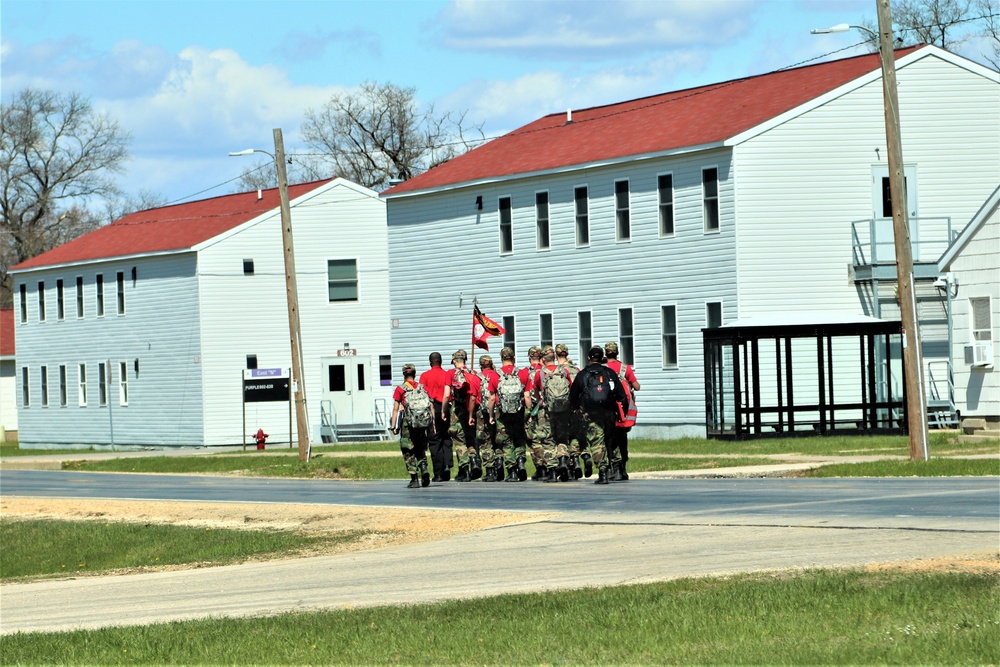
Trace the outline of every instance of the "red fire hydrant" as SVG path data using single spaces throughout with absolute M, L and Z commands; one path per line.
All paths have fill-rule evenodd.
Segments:
M 254 436 L 258 450 L 264 450 L 266 440 L 269 435 L 259 428 Z

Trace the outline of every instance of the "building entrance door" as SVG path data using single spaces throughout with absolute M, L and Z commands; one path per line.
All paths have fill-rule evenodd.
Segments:
M 371 356 L 345 356 L 332 358 L 323 358 L 323 393 L 322 400 L 330 402 L 338 426 L 373 423 L 373 396 L 370 384 Z

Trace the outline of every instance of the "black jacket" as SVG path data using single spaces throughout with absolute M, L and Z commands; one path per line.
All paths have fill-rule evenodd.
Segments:
M 578 373 L 570 389 L 570 400 L 573 406 L 588 410 L 603 409 L 609 411 L 616 410 L 615 403 L 624 403 L 627 399 L 617 374 L 602 364 L 594 362 L 588 365 Z M 603 377 L 603 384 L 610 389 L 612 399 L 601 406 L 595 405 L 588 395 L 588 379 L 596 373 Z

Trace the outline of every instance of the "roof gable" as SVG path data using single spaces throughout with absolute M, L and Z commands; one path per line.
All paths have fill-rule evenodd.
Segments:
M 253 219 L 279 208 L 280 200 L 277 187 L 265 190 L 234 194 L 137 212 L 12 267 L 12 271 L 32 269 L 120 257 L 191 250 L 197 245 Z M 329 183 L 327 180 L 289 186 L 289 199 L 293 200 Z
M 881 67 L 878 54 L 871 54 L 791 69 L 572 112 L 572 122 L 567 122 L 567 114 L 548 115 L 387 190 L 383 195 L 389 197 L 523 174 L 536 173 L 642 155 L 661 154 L 702 146 L 720 145 L 728 139 L 776 117 Z M 923 47 L 911 47 L 896 52 L 897 58 Z
M 941 257 L 938 263 L 938 271 L 948 271 L 955 260 L 964 250 L 980 230 L 985 226 L 987 222 L 1000 208 L 1000 186 L 998 186 L 987 199 L 970 221 Z

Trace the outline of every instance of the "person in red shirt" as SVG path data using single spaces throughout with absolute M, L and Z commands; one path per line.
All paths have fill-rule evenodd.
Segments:
M 504 347 L 501 352 L 502 365 L 494 398 L 490 406 L 494 420 L 497 426 L 497 446 L 502 452 L 507 475 L 505 482 L 518 482 L 527 480 L 526 463 L 527 437 L 525 431 L 525 417 L 526 409 L 530 404 L 530 400 L 527 396 L 527 368 L 520 371 L 516 368 L 514 350 L 510 347 Z M 509 377 L 517 380 L 516 386 L 512 380 L 504 383 L 504 379 Z
M 452 405 L 449 433 L 459 465 L 459 471 L 454 481 L 461 482 L 474 481 L 482 476 L 482 464 L 476 448 L 475 437 L 475 413 L 476 399 L 480 391 L 480 378 L 466 368 L 467 353 L 460 349 L 453 354 L 452 359 L 453 368 L 446 372 L 446 378 L 442 403 L 445 411 Z
M 403 384 L 396 387 L 393 394 L 393 410 L 391 419 L 392 433 L 400 435 L 400 446 L 407 472 L 410 474 L 410 482 L 407 488 L 427 487 L 430 483 L 427 460 L 427 445 L 429 432 L 433 429 L 433 418 L 427 427 L 420 427 L 410 424 L 408 419 L 404 418 L 407 411 L 406 400 L 419 386 L 416 380 L 416 370 L 414 364 L 404 364 L 402 368 Z M 425 406 L 428 397 L 424 396 Z
M 631 427 L 614 426 L 609 441 L 612 448 L 609 452 L 611 464 L 611 475 L 613 481 L 625 481 L 629 479 L 626 469 L 628 458 L 628 434 Z M 612 340 L 605 344 L 604 349 L 607 359 L 606 366 L 619 376 L 623 384 L 628 384 L 633 402 L 635 399 L 635 392 L 639 391 L 640 385 L 631 366 L 624 364 L 618 359 L 619 351 L 618 344 Z
M 537 413 L 533 408 L 534 418 L 534 440 L 543 450 L 545 471 L 542 482 L 569 481 L 569 459 L 568 442 L 570 431 L 568 418 L 571 412 L 569 402 L 569 388 L 571 383 L 566 370 L 557 365 L 554 349 L 547 345 L 542 351 L 541 370 L 535 376 L 531 389 L 534 404 L 538 406 Z M 550 405 L 550 388 L 546 386 L 557 374 L 565 381 L 565 403 L 561 406 Z
M 532 403 L 528 408 L 525 417 L 525 429 L 532 460 L 535 468 L 535 472 L 530 479 L 537 481 L 543 479 L 546 473 L 543 448 L 540 443 L 536 441 L 535 432 L 537 425 L 536 420 L 532 418 L 532 413 L 537 413 Z M 530 391 L 541 369 L 541 347 L 533 346 L 529 348 L 529 366 L 522 369 L 519 373 Z
M 483 480 L 487 482 L 503 481 L 504 473 L 502 452 L 497 450 L 496 438 L 497 428 L 495 421 L 491 415 L 490 402 L 494 401 L 499 379 L 491 357 L 487 355 L 482 355 L 479 360 L 480 367 L 481 389 L 477 397 L 476 424 L 476 444 L 482 460 L 485 473 Z
M 452 442 L 448 434 L 450 416 L 444 409 L 443 399 L 447 373 L 442 367 L 442 355 L 438 352 L 432 352 L 429 356 L 430 369 L 420 375 L 419 381 L 426 389 L 434 404 L 434 416 L 435 422 L 433 431 L 430 435 L 428 443 L 433 469 L 433 482 L 445 482 L 451 479 L 451 469 L 453 465 L 453 455 Z

